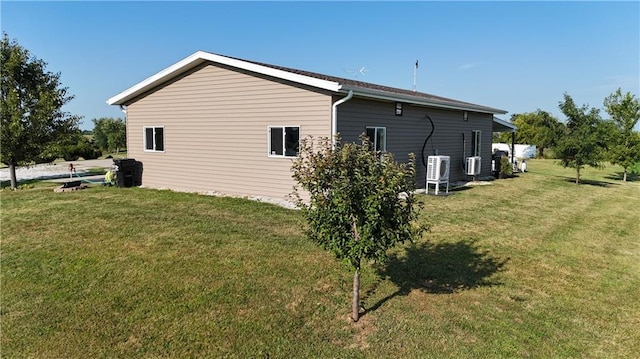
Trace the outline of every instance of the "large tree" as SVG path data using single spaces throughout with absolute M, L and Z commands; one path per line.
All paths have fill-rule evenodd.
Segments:
M 634 132 L 634 128 L 637 124 L 640 118 L 640 100 L 628 91 L 624 96 L 620 88 L 604 100 L 605 109 L 610 116 L 610 120 L 613 124 L 615 128 L 608 149 L 608 160 L 614 164 L 617 164 L 623 167 L 623 181 L 626 181 L 628 171 L 638 162 L 640 162 L 640 142 L 638 134 Z
M 562 167 L 569 167 L 576 170 L 576 175 L 575 182 L 579 184 L 581 171 L 585 166 L 600 167 L 603 159 L 604 149 L 606 145 L 606 132 L 604 124 L 599 114 L 599 110 L 595 108 L 589 109 L 587 105 L 578 108 L 571 97 L 565 93 L 564 100 L 560 102 L 559 106 L 561 110 L 567 118 L 564 133 L 555 148 L 556 154 L 561 161 Z
M 515 114 L 511 116 L 511 123 L 517 127 L 515 134 L 515 139 L 516 143 L 535 145 L 538 151 L 538 157 L 544 157 L 544 150 L 551 147 L 555 146 L 562 133 L 562 123 L 552 115 L 545 111 L 538 109 L 536 111 L 519 114 Z M 511 133 L 501 133 L 498 139 L 501 142 L 511 142 Z
M 100 118 L 98 119 L 93 119 L 94 125 L 93 135 L 98 147 L 104 151 L 112 151 L 119 152 L 119 150 L 126 147 L 126 126 L 124 120 L 117 118 Z
M 384 261 L 387 256 L 387 250 L 399 243 L 413 240 L 422 230 L 415 225 L 418 203 L 413 192 L 415 188 L 415 169 L 413 156 L 409 163 L 401 164 L 395 162 L 391 154 L 372 151 L 368 139 L 362 135 L 362 144 L 337 142 L 334 149 L 329 139 L 319 139 L 315 149 L 311 138 L 302 141 L 300 155 L 293 163 L 293 177 L 299 184 L 294 193 L 308 223 L 307 235 L 310 239 L 331 252 L 354 270 L 352 312 L 352 319 L 357 322 L 360 314 L 359 291 L 360 284 L 359 273 L 364 261 Z
M 4 32 L 1 44 L 1 99 L 2 103 L 0 119 L 1 145 L 1 162 L 9 166 L 12 189 L 17 187 L 16 166 L 33 162 L 37 159 L 51 146 L 69 136 L 78 133 L 78 123 L 81 118 L 62 111 L 62 107 L 74 98 L 68 94 L 68 88 L 61 85 L 59 73 L 52 73 L 47 71 L 45 62 L 33 56 L 15 40 L 10 41 L 8 35 Z

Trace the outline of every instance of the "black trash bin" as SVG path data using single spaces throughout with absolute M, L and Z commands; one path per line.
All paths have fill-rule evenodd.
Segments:
M 119 187 L 131 187 L 135 185 L 136 171 L 136 163 L 135 159 L 114 159 L 113 162 L 117 166 L 116 179 L 116 185 Z

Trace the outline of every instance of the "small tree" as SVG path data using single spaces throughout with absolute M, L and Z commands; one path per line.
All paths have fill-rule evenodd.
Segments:
M 623 181 L 627 181 L 627 172 L 638 162 L 640 162 L 640 142 L 636 133 L 634 133 L 634 128 L 640 119 L 640 101 L 628 91 L 624 96 L 619 87 L 616 92 L 607 97 L 604 101 L 604 105 L 607 112 L 611 117 L 611 121 L 614 126 L 608 150 L 608 158 L 611 163 L 619 165 L 623 167 Z
M 112 151 L 119 152 L 120 149 L 126 147 L 126 126 L 124 120 L 117 118 L 101 118 L 97 119 L 93 119 L 94 125 L 93 133 L 95 142 L 101 150 L 109 152 Z
M 62 106 L 72 100 L 73 96 L 67 94 L 67 87 L 62 87 L 59 80 L 60 74 L 54 74 L 46 71 L 46 63 L 34 57 L 14 40 L 9 42 L 8 34 L 4 34 L 0 45 L 1 55 L 1 106 L 0 125 L 1 161 L 9 167 L 12 189 L 17 187 L 16 166 L 33 162 L 49 156 L 43 154 L 52 146 L 77 133 L 80 117 L 71 115 L 61 110 Z
M 600 162 L 603 158 L 603 151 L 606 140 L 604 126 L 599 114 L 599 110 L 595 108 L 589 110 L 587 105 L 578 108 L 571 97 L 565 93 L 563 102 L 560 102 L 560 108 L 567 118 L 564 134 L 555 149 L 562 166 L 576 169 L 576 174 L 575 183 L 578 184 L 580 180 L 580 171 L 586 166 L 597 167 L 601 167 Z
M 332 253 L 354 270 L 352 312 L 352 319 L 358 322 L 360 307 L 359 300 L 360 270 L 364 261 L 384 261 L 387 257 L 387 250 L 397 244 L 412 240 L 418 236 L 422 229 L 413 225 L 417 215 L 418 202 L 413 192 L 415 188 L 415 171 L 413 154 L 409 163 L 397 164 L 390 153 L 373 152 L 367 136 L 361 135 L 362 144 L 337 142 L 334 149 L 329 138 L 319 139 L 317 152 L 310 137 L 302 141 L 300 154 L 293 164 L 293 178 L 300 184 L 294 188 L 294 194 L 308 223 L 307 237 Z M 309 201 L 303 200 L 308 195 Z

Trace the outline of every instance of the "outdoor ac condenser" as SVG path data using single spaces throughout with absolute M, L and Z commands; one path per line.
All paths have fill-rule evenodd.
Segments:
M 480 174 L 481 168 L 481 157 L 477 156 L 473 157 L 467 157 L 466 162 L 466 174 L 468 175 L 475 176 Z
M 427 163 L 427 181 L 438 181 L 449 180 L 450 156 L 429 156 Z
M 438 195 L 439 193 L 439 188 L 440 184 L 446 184 L 446 191 L 448 194 L 449 184 L 450 156 L 429 156 L 427 160 L 426 187 L 426 193 L 429 193 L 429 185 L 434 183 L 435 187 L 435 194 Z

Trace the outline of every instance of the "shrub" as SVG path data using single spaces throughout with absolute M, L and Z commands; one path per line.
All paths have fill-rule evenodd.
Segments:
M 513 173 L 513 166 L 508 157 L 504 156 L 500 158 L 500 173 L 501 177 L 507 177 L 512 175 Z
M 65 145 L 59 147 L 60 156 L 66 161 L 76 161 L 81 157 L 86 160 L 91 159 L 96 159 L 102 155 L 102 151 L 98 149 L 98 148 L 93 140 L 90 140 L 84 137 L 79 137 L 78 142 L 74 144 Z
M 47 149 L 37 157 L 34 161 L 36 164 L 51 163 L 55 161 L 59 156 L 59 155 L 57 150 Z

